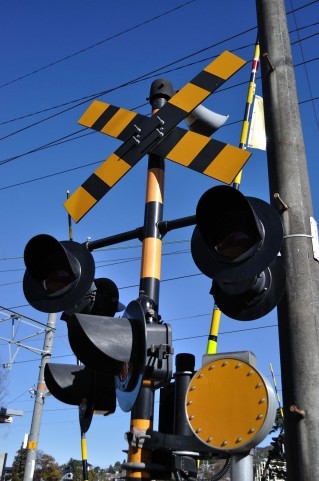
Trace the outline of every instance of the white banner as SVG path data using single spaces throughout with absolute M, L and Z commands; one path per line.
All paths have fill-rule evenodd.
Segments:
M 266 136 L 265 129 L 264 112 L 263 101 L 262 97 L 255 95 L 253 110 L 250 127 L 248 139 L 248 147 L 262 150 L 266 150 Z

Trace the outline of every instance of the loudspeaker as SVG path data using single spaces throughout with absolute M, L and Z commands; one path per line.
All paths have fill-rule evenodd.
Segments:
M 208 136 L 209 137 L 221 127 L 222 127 L 227 120 L 229 116 L 225 116 L 212 111 L 202 105 L 198 105 L 186 118 L 185 121 L 188 126 L 190 130 L 202 135 Z

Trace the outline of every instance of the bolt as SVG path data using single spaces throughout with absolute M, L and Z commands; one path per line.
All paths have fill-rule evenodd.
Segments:
M 193 420 L 195 416 L 193 415 L 192 414 L 189 418 L 189 420 Z
M 206 442 L 210 443 L 213 439 L 213 437 L 209 437 Z
M 200 433 L 202 431 L 201 428 L 198 428 L 196 431 L 196 433 Z
M 236 369 L 240 367 L 241 367 L 241 363 L 238 363 L 235 367 Z
M 228 363 L 226 360 L 222 365 L 222 367 L 229 365 L 228 364 Z
M 213 370 L 215 367 L 216 366 L 212 365 L 209 367 L 209 370 Z
M 253 371 L 251 369 L 247 374 L 247 376 L 249 376 L 253 375 Z
M 288 210 L 288 205 L 284 202 L 280 196 L 280 194 L 278 193 L 274 193 L 273 196 L 274 199 L 276 199 L 282 211 L 284 211 Z
M 191 405 L 193 402 L 194 401 L 190 400 L 187 402 L 187 405 Z
M 247 432 L 250 434 L 254 433 L 255 431 L 255 429 L 253 428 L 249 428 L 251 429 Z
M 265 402 L 265 398 L 261 398 L 259 402 L 260 403 L 264 403 Z
M 257 421 L 258 419 L 262 419 L 263 417 L 262 413 L 261 415 L 260 413 L 257 417 Z
M 236 443 L 238 443 L 242 441 L 242 437 L 238 437 L 236 441 Z
M 306 416 L 306 412 L 302 409 L 297 408 L 297 406 L 293 405 L 292 404 L 289 408 L 290 412 L 291 412 L 298 415 L 302 418 L 304 418 Z
M 227 444 L 227 440 L 225 440 L 222 442 L 222 446 L 226 446 Z
M 262 383 L 258 383 L 256 386 L 256 388 L 260 388 L 262 385 Z
M 193 385 L 190 390 L 191 390 L 191 391 L 196 389 L 196 386 Z
M 202 378 L 203 376 L 202 372 L 200 375 L 199 373 L 198 379 Z

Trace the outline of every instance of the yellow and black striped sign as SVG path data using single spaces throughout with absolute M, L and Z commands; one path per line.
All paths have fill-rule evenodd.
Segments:
M 148 118 L 140 114 L 99 101 L 95 100 L 92 103 L 79 120 L 78 123 L 85 126 L 100 132 L 124 141 L 128 140 L 131 136 L 138 133 L 137 128 L 133 126 L 140 124 L 143 119 Z
M 165 141 L 160 143 L 150 152 L 163 157 L 220 181 L 228 184 L 231 183 L 250 157 L 251 153 L 247 151 L 202 135 L 177 127 L 166 137 Z
M 66 209 L 75 222 L 77 223 L 138 161 L 146 154 L 151 152 L 162 156 L 221 181 L 228 183 L 232 181 L 248 159 L 250 154 L 237 148 L 195 133 L 184 130 L 175 126 L 245 64 L 245 61 L 231 53 L 226 51 L 211 63 L 190 82 L 180 90 L 151 118 L 95 100 L 81 118 L 79 122 L 84 125 L 111 136 L 118 138 L 124 142 L 65 202 Z

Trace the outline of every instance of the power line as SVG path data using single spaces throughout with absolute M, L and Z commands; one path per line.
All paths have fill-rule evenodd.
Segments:
M 92 162 L 60 171 L 50 174 L 48 174 L 24 181 L 13 184 L 7 185 L 9 186 L 0 187 L 0 191 L 5 190 L 35 182 L 48 179 L 56 176 L 65 174 L 91 166 L 101 164 L 105 159 L 94 162 Z M 313 97 L 309 99 L 299 102 L 299 105 L 309 102 L 312 102 L 319 99 L 319 97 Z M 5 161 L 0 161 L 0 165 L 28 154 L 26 153 L 19 156 L 12 158 L 3 160 Z M 233 125 L 242 122 L 242 120 L 237 120 L 227 124 L 225 127 Z M 306 61 L 308 63 L 319 60 L 319 56 L 317 58 Z M 39 150 L 44 150 L 45 146 L 37 149 L 34 149 L 34 151 Z M 243 82 L 240 84 L 236 84 L 236 86 L 242 85 L 247 82 Z M 297 66 L 303 65 L 305 63 L 303 62 L 296 65 Z M 70 139 L 67 141 L 77 140 L 77 139 Z M 95 131 L 90 133 L 96 133 Z M 234 88 L 234 86 L 229 88 Z M 55 144 L 54 146 L 59 144 Z
M 96 95 L 100 95 L 95 93 L 87 96 L 76 99 L 57 105 L 50 107 L 31 113 L 1 122 L 0 125 L 4 125 L 8 123 L 14 122 L 18 120 L 24 119 L 28 117 L 37 115 L 57 108 L 64 107 L 73 103 L 83 100 L 89 101 L 91 99 L 95 98 Z M 256 29 L 256 27 L 252 27 L 247 30 L 235 35 L 235 37 L 229 37 L 217 43 L 189 55 L 193 56 L 205 50 L 226 42 L 250 31 Z M 190 56 L 186 56 L 171 63 L 157 69 L 152 72 L 153 73 L 179 62 L 189 57 Z M 317 3 L 318 0 L 316 0 L 296 9 L 286 13 L 289 14 L 313 4 L 313 3 Z M 318 24 L 316 21 L 315 23 L 300 27 L 296 30 L 299 31 L 308 28 Z M 245 48 L 254 44 L 249 44 L 245 46 L 239 48 Z M 289 32 L 292 33 L 296 31 L 294 30 Z M 190 63 L 184 67 L 191 65 Z M 44 70 L 42 68 L 37 70 Z M 19 80 L 17 79 L 11 82 Z M 28 75 L 32 74 L 32 72 L 29 74 Z
M 227 334 L 231 334 L 235 333 L 248 331 L 255 330 L 259 330 L 269 328 L 278 327 L 278 324 L 271 324 L 273 325 L 261 326 L 253 328 L 249 328 L 237 330 L 228 331 L 220 332 L 219 331 L 218 336 Z M 190 337 L 179 338 L 173 339 L 173 342 L 182 341 L 198 338 L 207 338 L 209 334 L 204 334 L 206 335 L 188 336 Z
M 99 41 L 62 58 L 30 72 L 10 81 L 0 85 L 0 88 L 10 85 L 23 79 L 36 74 L 42 71 L 72 58 L 94 48 L 134 30 L 163 17 L 184 7 L 198 0 L 189 0 L 189 1 L 174 8 L 153 17 L 140 23 L 126 29 L 111 36 L 105 38 Z
M 318 132 L 319 130 L 319 124 L 317 115 L 314 103 L 313 94 L 308 73 L 307 67 L 306 67 L 304 54 L 302 45 L 300 42 L 300 50 L 302 59 L 304 63 L 305 69 L 305 73 L 308 87 L 312 100 L 312 105 L 313 111 L 315 118 Z M 295 13 L 293 13 L 293 17 L 294 21 L 297 31 L 297 36 L 298 40 L 300 39 L 297 24 Z M 293 9 L 292 1 L 293 0 L 290 0 L 291 6 Z
M 36 152 L 59 145 L 79 139 L 92 134 L 96 134 L 96 131 L 89 131 L 88 133 L 88 128 L 85 127 L 78 130 L 59 138 L 35 148 L 31 150 L 6 159 L 0 161 L 0 165 L 2 165 L 17 159 Z M 149 104 L 147 103 L 133 107 L 132 111 L 133 110 L 137 110 L 144 106 Z M 78 135 L 77 134 L 82 134 Z
M 224 331 L 219 333 L 219 336 L 223 335 L 239 333 L 242 332 L 253 331 L 277 327 L 279 326 L 276 324 L 273 324 L 269 325 L 256 327 L 240 329 L 228 331 Z M 183 338 L 179 338 L 173 339 L 173 342 L 184 341 L 197 338 L 203 338 L 208 337 L 208 333 L 202 335 L 185 337 Z M 38 361 L 38 358 L 34 359 L 24 360 L 19 361 L 15 361 L 11 364 L 22 364 L 30 362 L 34 362 Z M 67 355 L 52 356 L 51 359 L 59 359 L 69 357 L 74 357 L 74 354 L 65 354 Z M 198 315 L 194 315 L 196 316 L 191 316 L 194 317 L 198 317 Z M 171 320 L 169 320 L 165 322 L 171 322 Z
M 32 318 L 28 316 L 23 315 L 15 311 L 10 308 L 4 307 L 5 306 L 0 306 L 0 309 L 6 310 L 7 311 L 14 315 L 17 319 L 18 318 L 26 319 L 38 324 L 47 328 L 47 324 L 45 324 Z M 12 318 L 12 317 L 13 316 L 9 317 Z
M 169 282 L 171 281 L 184 279 L 188 278 L 195 277 L 203 275 L 202 273 L 195 273 L 197 274 L 192 274 L 180 276 L 177 276 L 172 278 L 162 279 L 161 282 Z M 139 284 L 135 284 L 135 285 L 124 286 L 117 288 L 120 290 L 128 289 L 133 288 L 139 287 Z M 1 284 L 0 283 L 0 287 L 2 287 L 15 284 L 20 284 L 23 282 L 21 281 L 17 281 L 13 282 Z M 0 307 L 1 309 L 1 305 Z
M 89 46 L 79 50 L 56 61 L 50 63 L 46 65 L 14 79 L 4 84 L 0 85 L 0 88 L 7 86 L 47 69 L 72 58 L 78 55 L 94 48 L 102 44 L 114 39 L 154 21 L 180 9 L 198 0 L 191 0 L 187 2 L 174 8 L 140 23 L 126 29 L 118 33 L 101 40 Z M 317 3 L 318 0 L 313 1 L 287 12 L 287 16 L 288 15 L 295 12 L 312 5 L 313 4 Z
M 97 132 L 87 132 L 87 128 L 82 128 L 84 129 L 81 129 L 66 135 L 60 138 L 42 145 L 31 150 L 0 161 L 0 165 L 3 165 L 12 161 L 42 150 L 60 145 L 73 140 L 77 140 L 80 138 L 87 136 L 91 134 L 95 134 Z M 75 137 L 72 136 L 84 132 L 86 132 L 82 134 Z M 70 137 L 73 137 L 73 138 L 70 139 Z
M 79 99 L 77 104 L 51 115 L 8 134 L 0 138 L 0 141 L 8 138 L 51 119 L 63 114 L 91 100 L 101 97 L 101 96 L 120 89 L 152 78 L 156 75 L 168 73 L 192 65 L 205 61 L 206 59 L 202 60 L 173 69 L 165 71 L 161 70 L 168 67 L 199 54 L 229 40 L 234 39 L 246 33 L 256 29 L 256 27 L 252 27 L 240 33 L 218 42 L 214 44 L 199 50 L 151 71 L 126 82 L 114 87 Z M 75 103 L 77 100 L 73 100 L 69 103 Z M 67 103 L 63 105 L 69 105 Z
M 229 37 L 214 44 L 196 51 L 170 63 L 156 69 L 148 73 L 110 89 L 74 100 L 61 104 L 61 106 L 78 103 L 61 111 L 51 115 L 8 134 L 0 138 L 0 141 L 8 138 L 40 124 L 65 113 L 91 100 L 93 100 L 111 92 L 131 85 L 143 81 L 153 78 L 155 73 L 158 75 L 159 73 L 164 74 L 191 66 L 205 61 L 213 57 L 203 59 L 172 69 L 160 72 L 164 68 L 168 67 L 199 54 L 212 48 L 256 29 L 256 27 L 252 27 L 239 33 Z M 233 49 L 233 52 L 246 48 L 255 44 L 249 44 L 244 46 Z M 299 39 L 298 43 L 308 39 L 318 34 L 314 34 L 304 39 Z M 305 29 L 318 23 L 317 23 L 302 27 L 299 30 Z M 39 111 L 42 112 L 57 108 L 57 106 Z M 2 162 L 13 160 L 20 157 L 17 156 Z M 24 118 L 34 114 L 29 114 L 26 116 L 17 118 L 19 119 Z M 8 124 L 9 121 L 3 122 Z
M 72 136 L 82 132 L 88 129 L 84 128 L 62 137 L 43 145 L 26 152 L 0 161 L 0 165 L 2 165 L 27 155 L 49 148 L 62 144 L 66 142 L 72 141 L 97 132 L 91 132 L 80 135 L 71 139 L 68 137 L 74 137 Z M 66 112 L 72 108 L 82 104 L 82 103 L 77 105 L 69 108 L 65 110 L 52 115 L 41 120 L 28 125 L 20 129 L 5 136 L 0 138 L 1 141 L 13 135 L 15 135 L 27 129 L 35 126 L 56 116 Z M 302 41 L 310 39 L 319 34 L 318 32 L 301 39 L 299 38 L 297 42 L 292 42 L 292 45 L 296 43 L 301 43 Z M 241 82 L 241 83 L 222 89 L 220 89 L 218 93 L 240 86 L 247 82 Z M 311 26 L 317 25 L 319 22 L 314 23 L 300 28 L 291 32 L 302 30 L 300 29 L 308 28 Z M 127 84 L 123 84 L 119 86 L 104 92 L 108 92 L 122 87 L 123 85 L 127 86 L 131 83 L 129 81 Z M 1 190 L 8 188 L 19 186 L 25 183 L 18 183 L 11 186 L 5 187 L 0 189 Z M 137 107 L 134 107 L 133 110 L 136 110 L 141 107 L 147 105 L 147 102 Z M 246 48 L 247 46 L 243 47 L 239 47 L 232 51 L 236 51 L 242 48 Z M 173 71 L 181 68 L 185 68 L 185 65 L 181 66 L 182 67 L 172 69 Z M 199 63 L 205 60 L 201 60 L 193 63 Z M 206 47 L 207 48 L 200 50 L 202 51 L 212 47 Z M 41 177 L 34 180 L 44 179 Z M 25 182 L 28 183 L 35 180 L 27 181 Z M 196 54 L 191 54 L 187 56 L 188 57 Z M 311 61 L 307 61 L 308 64 Z M 305 62 L 301 63 L 305 65 Z M 133 80 L 132 83 L 136 83 Z M 67 173 L 64 170 L 63 173 Z M 184 59 L 187 57 L 182 57 Z M 93 96 L 91 100 L 94 98 Z M 189 66 L 190 64 L 186 65 Z
M 96 269 L 106 267 L 108 267 L 120 264 L 132 262 L 137 261 L 141 259 L 141 256 L 137 256 L 135 257 L 131 257 L 116 259 L 105 260 L 95 261 L 95 264 L 102 263 L 104 263 L 101 265 L 96 265 Z M 188 253 L 190 252 L 190 249 L 185 249 L 183 250 L 170 252 L 166 253 L 162 253 L 163 257 L 172 255 L 176 255 Z M 14 272 L 18 272 L 25 271 L 25 268 L 20 268 L 16 269 L 10 269 L 0 270 L 0 273 Z
M 129 244 L 131 245 L 123 246 L 119 246 L 109 247 L 97 249 L 93 252 L 98 253 L 103 252 L 114 251 L 132 249 L 140 248 L 142 244 Z M 191 239 L 178 239 L 180 240 L 167 241 L 163 241 L 162 245 L 166 245 L 164 246 L 183 243 L 189 243 Z M 0 258 L 0 261 L 15 260 L 19 260 L 23 259 L 23 256 L 19 256 L 15 257 L 8 257 Z

